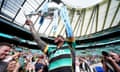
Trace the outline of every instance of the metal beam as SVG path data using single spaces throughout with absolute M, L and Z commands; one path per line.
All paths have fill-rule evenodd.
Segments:
M 104 22 L 103 21 L 102 31 L 104 29 L 106 22 L 108 14 L 110 8 L 111 2 L 111 0 L 108 1 L 107 9 L 105 13 Z
M 36 24 L 40 17 L 40 15 L 38 15 L 36 19 L 33 23 L 33 26 Z
M 81 30 L 82 27 L 80 27 L 80 24 L 81 24 L 81 26 L 82 26 L 82 24 L 84 20 L 85 10 L 83 8 L 81 12 L 81 17 L 80 17 L 80 21 L 77 29 L 77 32 L 76 32 L 78 36 L 80 36 L 80 34 L 78 30 Z M 80 27 L 80 28 L 79 27 Z
M 24 5 L 27 0 L 23 0 L 25 1 L 21 4 L 21 6 L 18 10 L 16 14 L 12 20 L 12 23 L 14 21 L 20 11 L 22 6 Z
M 36 30 L 38 33 L 42 25 L 40 23 L 39 26 L 38 30 Z
M 118 25 L 120 25 L 120 21 L 119 19 Z
M 98 25 L 98 21 L 99 13 L 99 5 L 96 5 L 96 13 L 97 11 L 96 19 L 96 23 L 95 32 L 97 32 Z
M 49 24 L 44 32 L 45 33 L 47 31 L 53 20 L 52 19 L 49 23 Z M 51 32 L 52 32 L 52 28 L 51 28 L 50 32 L 51 31 L 50 33 L 49 31 L 49 35 L 48 33 L 49 36 Z
M 120 6 L 120 1 L 116 9 L 116 10 L 112 19 L 109 27 L 112 27 L 114 21 L 116 17 L 118 12 L 119 12 Z
M 89 27 L 94 14 L 95 8 L 95 6 L 92 11 L 92 13 L 89 20 L 85 33 L 85 35 L 86 35 Z
M 94 23 L 96 12 L 96 6 L 94 12 L 92 19 L 91 25 L 90 29 L 89 34 L 93 32 L 92 31 Z
M 0 8 L 0 12 L 1 14 L 1 10 L 4 4 L 5 0 L 2 0 L 2 2 Z
M 60 31 L 59 34 L 63 32 L 64 30 L 64 23 L 63 26 L 62 26 Z M 64 33 L 63 34 L 64 36 Z
M 86 9 L 83 9 L 83 13 L 82 24 L 80 29 L 80 33 L 79 33 L 81 37 L 83 26 L 85 21 Z
M 76 23 L 76 25 L 78 28 L 77 28 L 77 30 L 75 34 L 77 34 L 76 36 L 79 35 L 80 30 L 79 29 L 81 29 L 79 28 L 81 23 L 82 24 L 82 19 L 83 19 L 84 12 L 83 9 L 81 11 L 78 22 Z M 79 25 L 77 26 L 77 24 Z M 78 24 L 79 23 L 79 24 Z M 76 29 L 76 28 L 75 29 Z
M 36 11 L 43 5 L 46 0 L 44 0 L 37 8 L 35 11 Z M 35 1 L 36 1 L 37 0 L 35 0 Z
M 72 14 L 70 22 L 71 25 L 72 23 L 74 18 L 75 12 L 76 11 L 75 8 L 72 8 L 72 13 L 70 14 Z
M 81 18 L 82 12 L 81 10 L 81 12 L 79 11 L 80 14 L 79 17 L 78 17 L 76 22 L 75 25 L 73 32 L 76 36 L 76 34 L 75 31 L 78 24 Z M 78 30 L 78 29 L 77 28 L 77 30 Z

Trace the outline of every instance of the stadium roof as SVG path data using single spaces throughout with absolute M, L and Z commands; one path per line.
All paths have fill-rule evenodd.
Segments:
M 69 17 L 71 26 L 72 26 L 74 36 L 77 37 L 78 37 L 82 36 L 87 35 L 101 31 L 105 29 L 112 28 L 110 27 L 117 26 L 120 22 L 120 1 L 118 0 L 62 0 L 62 1 L 67 7 Z M 25 13 L 26 14 L 33 12 L 39 12 L 43 7 L 46 4 L 47 0 L 0 0 L 0 17 L 6 18 L 7 19 L 15 24 L 16 24 L 24 28 L 29 29 L 27 25 L 24 24 L 26 19 Z M 43 24 L 41 25 L 39 24 L 40 18 L 42 16 L 37 15 L 33 15 L 32 17 L 31 15 L 31 21 L 32 19 L 35 28 L 41 35 L 41 33 L 45 36 L 54 36 L 59 34 L 64 36 L 65 38 L 65 28 L 62 20 L 61 17 L 58 17 L 58 21 L 57 30 L 56 32 L 53 32 L 53 19 L 49 19 L 47 18 L 45 19 Z M 60 0 L 55 0 L 58 1 Z

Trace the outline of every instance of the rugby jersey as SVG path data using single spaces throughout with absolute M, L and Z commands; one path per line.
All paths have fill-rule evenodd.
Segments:
M 55 69 L 59 69 L 65 67 L 63 68 L 67 67 L 66 68 L 68 67 L 72 69 L 71 70 L 75 68 L 73 68 L 74 56 L 74 49 L 76 44 L 75 43 L 74 41 L 71 45 L 73 47 L 69 47 L 69 44 L 65 42 L 63 46 L 60 48 L 47 46 L 46 48 L 47 50 L 46 51 L 48 55 L 49 61 L 49 71 L 54 71 Z

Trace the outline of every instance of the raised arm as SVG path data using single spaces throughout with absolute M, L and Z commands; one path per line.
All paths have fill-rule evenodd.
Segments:
M 37 43 L 39 48 L 41 48 L 41 49 L 43 52 L 46 47 L 47 45 L 47 43 L 46 43 L 41 39 L 39 35 L 34 28 L 33 23 L 31 20 L 26 20 L 25 25 L 26 23 L 29 27 L 31 32 L 34 39 Z
M 120 67 L 112 57 L 106 57 L 108 61 L 109 60 L 114 68 L 117 72 L 120 72 Z

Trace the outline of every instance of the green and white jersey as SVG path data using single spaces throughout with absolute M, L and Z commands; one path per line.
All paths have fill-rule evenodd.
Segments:
M 53 70 L 52 71 L 55 69 L 59 69 L 65 67 L 70 67 L 72 71 L 73 62 L 74 58 L 73 60 L 74 56 L 73 54 L 74 50 L 75 49 L 71 49 L 76 47 L 75 46 L 75 42 L 73 42 L 72 45 L 72 47 L 71 47 L 66 43 L 60 48 L 55 47 L 57 46 L 48 46 L 47 48 L 47 52 L 49 59 L 49 71 Z

